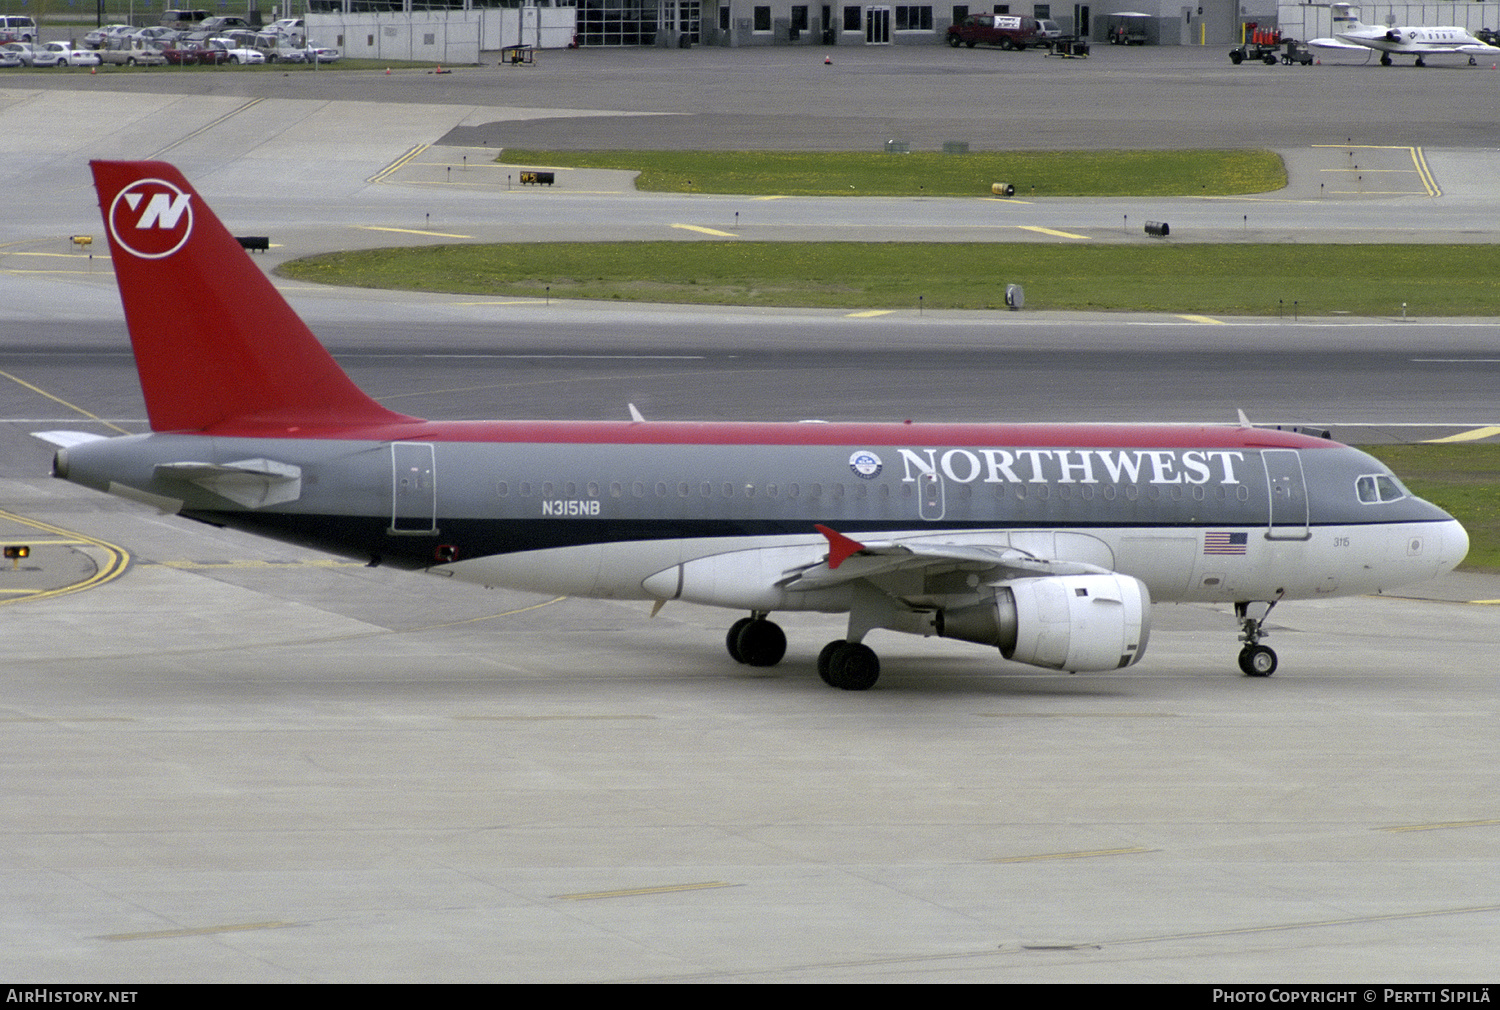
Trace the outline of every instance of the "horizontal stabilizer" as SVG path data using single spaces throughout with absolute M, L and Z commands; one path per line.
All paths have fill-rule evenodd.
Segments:
M 95 441 L 105 440 L 107 436 L 84 432 L 65 430 L 56 430 L 41 432 L 31 432 L 32 436 L 59 447 L 66 448 Z
M 181 479 L 248 508 L 258 508 L 297 500 L 301 494 L 301 468 L 267 459 L 256 458 L 222 464 L 183 462 L 158 465 L 154 471 L 158 478 Z
M 183 500 L 149 492 L 110 480 L 107 486 L 108 493 L 117 497 L 153 508 L 163 515 L 173 515 L 179 513 L 184 504 Z

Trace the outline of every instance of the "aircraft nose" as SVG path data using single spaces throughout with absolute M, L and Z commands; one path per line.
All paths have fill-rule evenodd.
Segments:
M 1440 537 L 1441 545 L 1439 559 L 1442 572 L 1450 571 L 1463 561 L 1469 551 L 1470 541 L 1466 530 L 1456 519 L 1444 524 Z

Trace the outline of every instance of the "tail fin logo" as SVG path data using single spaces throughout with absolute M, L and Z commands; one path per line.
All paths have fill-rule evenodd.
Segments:
M 119 246 L 134 256 L 145 259 L 162 259 L 180 250 L 191 235 L 193 224 L 193 212 L 190 194 L 163 180 L 151 178 L 138 180 L 117 193 L 110 205 L 107 221 L 111 234 Z

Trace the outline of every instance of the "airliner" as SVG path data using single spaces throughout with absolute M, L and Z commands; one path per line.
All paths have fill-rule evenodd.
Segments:
M 1331 50 L 1381 52 L 1380 64 L 1384 66 L 1392 65 L 1392 54 L 1414 56 L 1414 66 L 1425 67 L 1424 57 L 1434 55 L 1466 55 L 1470 66 L 1476 65 L 1478 55 L 1500 58 L 1500 48 L 1488 45 L 1473 36 L 1465 29 L 1454 26 L 1425 27 L 1421 26 L 1385 27 L 1368 26 L 1360 22 L 1358 9 L 1346 3 L 1330 4 L 1334 37 L 1308 40 L 1308 46 Z
M 1468 535 L 1448 513 L 1412 495 L 1386 467 L 1366 454 L 1314 434 L 1257 428 L 1244 421 L 1219 425 L 680 422 L 632 418 L 618 421 L 428 421 L 390 411 L 357 389 L 183 176 L 166 163 L 96 161 L 92 168 L 149 418 L 150 433 L 117 437 L 62 431 L 36 433 L 56 446 L 54 476 L 186 517 L 400 569 L 421 570 L 489 587 L 653 603 L 687 601 L 741 611 L 726 633 L 727 652 L 738 663 L 772 667 L 787 653 L 787 637 L 770 615 L 789 610 L 847 614 L 847 631 L 818 654 L 818 673 L 830 687 L 862 691 L 876 684 L 881 663 L 864 639 L 875 630 L 952 638 L 994 648 L 1008 661 L 1067 672 L 1118 670 L 1140 662 L 1148 649 L 1153 601 L 1232 604 L 1245 675 L 1270 676 L 1279 659 L 1263 642 L 1268 612 L 1282 601 L 1374 592 L 1447 573 L 1466 556 Z

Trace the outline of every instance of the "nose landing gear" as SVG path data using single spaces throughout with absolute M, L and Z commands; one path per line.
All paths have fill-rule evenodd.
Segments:
M 1269 634 L 1263 628 L 1271 611 L 1279 601 L 1280 597 L 1267 603 L 1264 611 L 1258 618 L 1250 615 L 1251 602 L 1245 601 L 1235 603 L 1235 615 L 1241 626 L 1239 640 L 1244 644 L 1238 658 L 1239 667 L 1247 676 L 1263 678 L 1271 676 L 1278 668 L 1278 657 L 1272 649 L 1258 643 Z

